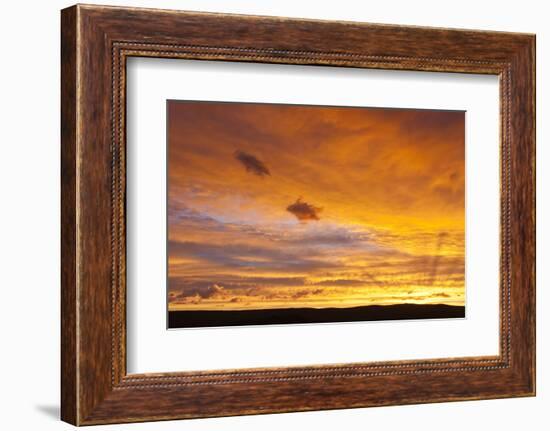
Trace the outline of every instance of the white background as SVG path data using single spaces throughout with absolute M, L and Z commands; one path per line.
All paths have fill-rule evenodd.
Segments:
M 9 430 L 30 429 L 51 430 L 71 428 L 57 420 L 59 405 L 59 35 L 59 9 L 71 3 L 53 0 L 46 2 L 4 2 L 0 19 L 3 50 L 0 85 L 2 126 L 0 130 L 0 172 L 2 203 L 0 230 L 0 284 L 2 291 L 0 319 L 2 339 L 0 398 L 2 409 L 0 425 Z M 550 300 L 545 290 L 550 280 L 550 273 L 544 265 L 550 258 L 550 233 L 546 221 L 550 216 L 550 205 L 547 187 L 550 180 L 550 170 L 541 168 L 550 164 L 550 151 L 546 145 L 550 128 L 544 120 L 550 117 L 549 65 L 550 31 L 545 3 L 539 0 L 493 1 L 464 0 L 460 2 L 410 1 L 361 2 L 350 0 L 319 2 L 291 0 L 238 1 L 228 0 L 166 1 L 141 0 L 111 2 L 104 0 L 109 4 L 317 18 L 355 20 L 386 23 L 533 32 L 537 33 L 538 196 L 537 200 L 538 236 L 538 306 L 538 397 L 531 398 L 317 412 L 100 427 L 95 429 L 198 430 L 316 429 L 321 430 L 345 429 L 350 430 L 378 429 L 437 430 L 465 430 L 485 427 L 498 430 L 547 429 L 550 420 L 549 325 L 548 311 Z
M 130 373 L 341 363 L 471 356 L 498 355 L 499 307 L 499 208 L 499 80 L 496 76 L 278 65 L 139 58 L 128 61 L 128 123 L 127 163 L 128 185 L 127 227 L 128 369 Z M 368 106 L 457 110 L 466 111 L 466 318 L 386 322 L 363 322 L 303 325 L 282 325 L 166 330 L 166 173 L 166 99 L 213 100 L 348 106 Z

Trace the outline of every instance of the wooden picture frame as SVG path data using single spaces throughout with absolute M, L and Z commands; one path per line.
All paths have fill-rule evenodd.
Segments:
M 62 244 L 61 419 L 75 425 L 82 425 L 406 404 L 526 396 L 535 395 L 535 35 L 524 34 L 384 25 L 80 5 L 62 11 L 61 42 L 62 51 L 61 78 Z M 132 56 L 335 66 L 343 67 L 492 74 L 500 76 L 501 160 L 501 221 L 500 355 L 488 357 L 469 357 L 322 366 L 128 375 L 126 371 L 125 198 L 125 124 L 126 59 Z

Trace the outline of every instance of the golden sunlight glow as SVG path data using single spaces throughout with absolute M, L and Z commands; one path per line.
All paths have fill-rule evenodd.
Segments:
M 169 310 L 233 310 L 302 307 L 348 307 L 361 305 L 406 303 L 464 305 L 465 162 L 464 112 L 398 109 L 322 107 L 289 105 L 170 101 L 168 106 L 169 126 L 168 228 Z

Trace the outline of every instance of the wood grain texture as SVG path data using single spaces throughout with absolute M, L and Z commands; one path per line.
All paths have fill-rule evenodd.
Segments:
M 535 282 L 534 84 L 535 40 L 534 35 L 229 15 L 79 5 L 62 11 L 62 419 L 75 425 L 341 408 L 533 395 L 535 390 Z M 125 140 L 126 58 L 136 56 L 414 70 L 495 74 L 500 76 L 501 96 L 501 329 L 500 355 L 494 357 L 445 358 L 428 360 L 301 367 L 126 375 L 125 266 Z
M 76 42 L 77 29 L 76 24 L 76 9 L 72 8 L 62 14 L 61 31 L 61 209 L 61 253 L 62 257 L 61 276 L 62 289 L 61 297 L 61 416 L 63 420 L 72 423 L 77 422 L 78 399 L 77 390 L 77 340 L 76 251 L 76 108 L 77 99 L 76 66 L 77 61 Z

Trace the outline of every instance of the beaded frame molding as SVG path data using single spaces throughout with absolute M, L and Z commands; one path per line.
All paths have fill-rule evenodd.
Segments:
M 535 395 L 535 35 L 353 23 L 82 5 L 62 10 L 61 46 L 62 50 L 61 138 L 62 190 L 62 346 L 61 416 L 64 421 L 80 425 L 390 405 Z M 142 57 L 338 66 L 343 67 L 492 74 L 500 77 L 500 145 L 501 163 L 500 224 L 500 347 L 498 356 L 339 364 L 335 365 L 144 374 L 126 374 L 126 268 L 125 263 L 126 135 L 126 58 Z

